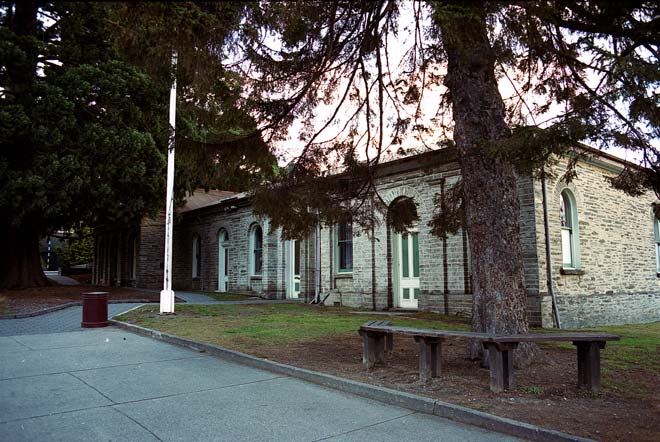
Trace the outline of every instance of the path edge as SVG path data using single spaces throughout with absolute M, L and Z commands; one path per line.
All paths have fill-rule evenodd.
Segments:
M 312 371 L 252 356 L 244 353 L 154 330 L 117 320 L 111 318 L 110 323 L 124 330 L 215 356 L 229 361 L 296 378 L 316 384 L 414 411 L 437 416 L 461 423 L 475 426 L 512 436 L 540 442 L 586 442 L 592 440 L 506 418 L 501 417 L 445 402 L 383 387 L 376 386 L 331 375 Z
M 25 313 L 21 313 L 0 315 L 0 320 L 21 319 L 39 316 L 65 309 L 71 307 L 82 306 L 82 301 L 73 301 L 67 303 L 59 304 L 52 307 Z M 157 303 L 157 300 L 135 298 L 133 299 L 129 299 L 121 300 L 123 299 L 108 300 L 108 304 L 144 304 Z M 177 303 L 186 303 L 185 299 L 184 301 L 177 301 Z

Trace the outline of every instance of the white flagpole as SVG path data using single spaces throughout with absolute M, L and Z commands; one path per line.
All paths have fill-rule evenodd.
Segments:
M 164 257 L 164 272 L 163 289 L 160 293 L 160 313 L 170 314 L 174 313 L 175 295 L 172 289 L 172 250 L 173 228 L 174 194 L 173 196 L 174 180 L 175 137 L 176 99 L 176 76 L 177 54 L 175 50 L 172 55 L 172 65 L 173 79 L 170 93 L 169 112 L 169 127 L 167 178 L 166 203 L 165 238 Z

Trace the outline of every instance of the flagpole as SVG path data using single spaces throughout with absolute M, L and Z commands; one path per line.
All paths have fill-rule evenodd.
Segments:
M 174 166 L 175 154 L 176 100 L 176 76 L 177 54 L 175 50 L 172 55 L 172 71 L 173 75 L 172 86 L 170 91 L 169 112 L 169 136 L 168 145 L 167 168 L 166 212 L 165 217 L 165 236 L 164 259 L 164 270 L 163 289 L 160 293 L 160 314 L 174 314 L 175 295 L 172 289 L 172 261 L 173 227 L 174 197 Z

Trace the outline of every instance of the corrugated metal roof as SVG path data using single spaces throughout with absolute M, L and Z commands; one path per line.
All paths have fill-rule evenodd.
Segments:
M 212 190 L 206 191 L 203 189 L 196 189 L 191 196 L 186 197 L 186 203 L 181 207 L 177 209 L 177 212 L 182 213 L 198 209 L 212 205 L 217 204 L 222 201 L 237 195 L 237 193 L 228 191 Z

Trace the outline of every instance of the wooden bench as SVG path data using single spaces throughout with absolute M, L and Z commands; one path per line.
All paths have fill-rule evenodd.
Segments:
M 594 393 L 600 390 L 600 350 L 604 348 L 607 341 L 617 341 L 621 339 L 617 336 L 605 333 L 598 333 L 578 332 L 573 333 L 523 334 L 494 336 L 483 341 L 484 348 L 488 351 L 491 390 L 498 392 L 509 389 L 513 387 L 513 350 L 522 342 L 571 342 L 576 346 L 578 374 L 577 384 L 578 388 L 586 388 Z
M 393 335 L 398 334 L 412 336 L 419 347 L 419 363 L 420 381 L 425 383 L 441 374 L 441 357 L 442 342 L 448 338 L 458 338 L 475 339 L 481 341 L 488 354 L 488 362 L 490 373 L 490 389 L 494 392 L 499 392 L 513 388 L 513 350 L 522 342 L 553 342 L 570 341 L 577 347 L 578 378 L 578 388 L 586 388 L 596 393 L 600 387 L 600 349 L 604 348 L 607 341 L 619 340 L 618 336 L 602 333 L 566 333 L 499 335 L 463 331 L 423 329 L 393 326 L 390 321 L 370 321 L 360 327 L 359 332 L 363 339 L 363 363 L 368 368 L 385 361 L 385 350 L 391 352 L 393 345 Z

